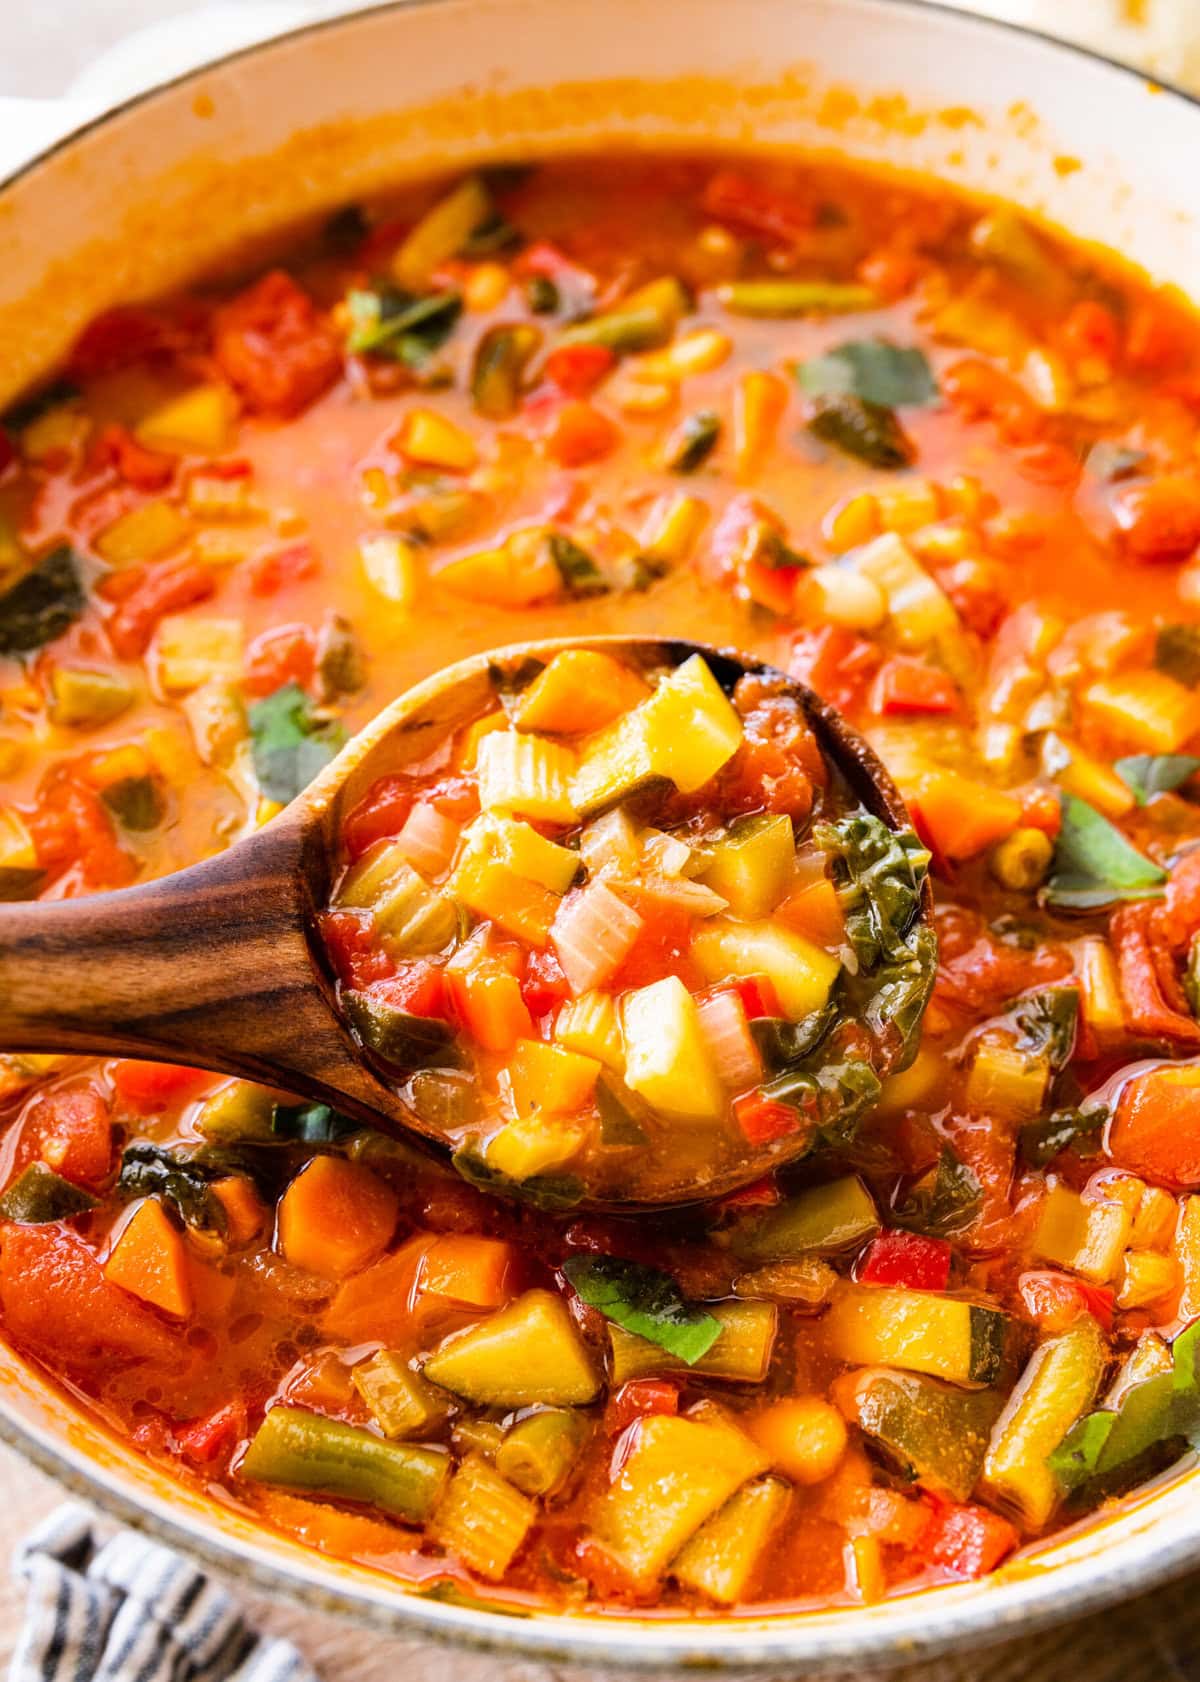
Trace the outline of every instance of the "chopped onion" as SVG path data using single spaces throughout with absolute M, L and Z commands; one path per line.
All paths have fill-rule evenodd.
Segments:
M 429 878 L 436 877 L 448 868 L 460 836 L 459 826 L 429 803 L 415 804 L 395 841 L 410 864 Z
M 720 1077 L 726 1086 L 736 1094 L 752 1086 L 760 1079 L 762 1071 L 761 1060 L 749 1028 L 748 1020 L 741 1001 L 734 992 L 722 992 L 714 995 L 697 1008 L 703 1035 Z
M 643 925 L 641 917 L 603 883 L 595 882 L 564 900 L 550 930 L 550 938 L 562 969 L 575 996 L 602 985 L 617 969 L 631 950 Z

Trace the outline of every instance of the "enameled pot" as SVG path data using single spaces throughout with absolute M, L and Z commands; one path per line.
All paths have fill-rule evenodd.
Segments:
M 800 147 L 839 151 L 1003 197 L 1139 262 L 1156 278 L 1200 295 L 1200 107 L 1134 73 L 1027 33 L 909 0 L 413 0 L 301 29 L 186 76 L 70 133 L 24 164 L 66 115 L 0 100 L 0 159 L 15 169 L 0 191 L 0 404 L 38 377 L 96 310 L 172 286 L 266 232 L 413 174 L 455 171 L 479 160 L 553 154 L 598 144 L 644 147 Z M 874 1605 L 771 1618 L 503 1616 L 407 1594 L 375 1573 L 313 1554 L 186 1489 L 130 1452 L 42 1377 L 0 1347 L 0 1431 L 20 1452 L 122 1519 L 139 1524 L 227 1572 L 382 1628 L 563 1661 L 619 1667 L 822 1670 L 896 1662 L 995 1640 L 1104 1605 L 1200 1562 L 1200 1469 L 1179 1471 L 1101 1520 L 1063 1534 L 982 1582 L 932 1590 Z

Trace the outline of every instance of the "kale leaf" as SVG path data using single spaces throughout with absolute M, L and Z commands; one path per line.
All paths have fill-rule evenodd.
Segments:
M 68 545 L 61 545 L 49 553 L 16 583 L 0 596 L 0 654 L 8 655 L 28 652 L 41 647 L 61 635 L 82 613 L 85 601 L 77 556 Z

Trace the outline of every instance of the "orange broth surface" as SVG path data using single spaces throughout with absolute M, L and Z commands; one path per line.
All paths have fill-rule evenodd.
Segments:
M 576 1031 L 554 1155 L 525 1154 L 499 1190 L 287 1095 L 165 1065 L 10 1055 L 0 1058 L 0 1332 L 157 1463 L 324 1552 L 368 1562 L 411 1589 L 596 1613 L 718 1613 L 861 1601 L 983 1573 L 1172 1464 L 1200 1420 L 1193 1328 L 1200 1308 L 1200 563 L 1200 333 L 1180 301 L 997 208 L 821 162 L 605 156 L 414 188 L 294 238 L 275 269 L 93 322 L 54 383 L 7 415 L 0 438 L 0 886 L 10 899 L 110 890 L 197 861 L 266 823 L 346 737 L 410 684 L 463 655 L 539 637 L 645 632 L 744 649 L 814 687 L 869 737 L 908 801 L 916 837 L 879 887 L 854 849 L 821 860 L 806 799 L 781 800 L 760 754 L 681 814 L 636 794 L 616 802 L 644 850 L 648 827 L 684 835 L 677 900 L 744 820 L 787 813 L 795 856 L 754 919 L 832 957 L 840 1000 L 871 941 L 906 935 L 926 867 L 933 878 L 941 966 L 922 1030 L 849 1129 L 821 1129 L 794 1088 L 778 1096 L 800 1010 L 782 1004 L 772 960 L 700 975 L 687 959 L 713 901 L 691 892 L 687 924 L 647 910 L 645 852 L 605 879 L 643 918 L 644 962 L 583 987 L 566 976 L 546 918 L 529 940 L 475 905 L 434 941 L 389 933 L 366 901 L 324 929 L 344 989 L 379 987 L 484 1065 L 506 1121 L 523 1121 L 506 1084 L 530 1040 L 563 1048 L 563 1015 L 584 991 L 611 1001 L 611 1062 Z M 808 1127 L 810 1154 L 734 1196 L 636 1220 L 571 1209 L 571 1125 L 590 1126 L 597 1075 L 632 1081 L 630 995 L 671 974 L 689 1024 L 715 995 L 745 1054 L 725 1093 L 749 1140 Z M 454 831 L 477 813 L 474 738 L 370 795 L 351 820 L 370 845 L 391 845 L 420 803 L 437 812 L 448 852 L 424 885 L 454 900 Z M 586 857 L 588 812 L 530 825 Z M 446 1103 L 465 1064 L 431 1058 Z M 636 1140 L 614 1145 L 636 1184 Z M 586 755 L 591 727 L 555 737 Z

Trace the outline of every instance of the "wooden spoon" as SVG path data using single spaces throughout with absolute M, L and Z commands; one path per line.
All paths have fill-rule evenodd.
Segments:
M 112 1055 L 158 1059 L 250 1079 L 329 1104 L 369 1125 L 445 1148 L 447 1142 L 375 1074 L 338 1008 L 336 985 L 314 921 L 328 901 L 341 822 L 379 776 L 425 759 L 442 739 L 485 709 L 495 695 L 491 674 L 498 664 L 512 670 L 530 657 L 544 662 L 567 647 L 601 648 L 642 665 L 675 666 L 699 651 L 726 689 L 748 671 L 780 678 L 801 705 L 824 751 L 863 806 L 897 830 L 910 821 L 900 795 L 873 751 L 836 711 L 807 688 L 760 662 L 686 641 L 607 636 L 528 643 L 460 661 L 415 686 L 378 714 L 286 809 L 260 831 L 199 865 L 131 888 L 63 901 L 0 906 L 0 1045 L 9 1050 Z M 654 1201 L 682 1203 L 716 1195 L 752 1181 L 800 1149 L 777 1142 L 747 1149 L 742 1163 L 715 1183 L 690 1184 Z M 921 916 L 929 920 L 933 901 L 926 881 Z

